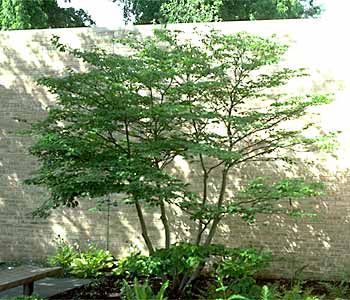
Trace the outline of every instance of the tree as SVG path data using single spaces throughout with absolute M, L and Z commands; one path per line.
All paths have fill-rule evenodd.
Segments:
M 32 29 L 49 28 L 72 27 L 82 27 L 94 24 L 94 23 L 90 16 L 82 9 L 76 10 L 73 8 L 60 8 L 57 3 L 57 0 L 0 0 L 0 29 Z
M 59 49 L 81 59 L 91 67 L 85 72 L 70 71 L 63 77 L 47 77 L 39 82 L 57 96 L 57 105 L 51 108 L 46 119 L 34 125 L 32 131 L 37 140 L 30 152 L 40 160 L 41 165 L 28 183 L 47 187 L 51 196 L 35 213 L 45 215 L 49 210 L 60 206 L 75 207 L 85 198 L 97 198 L 107 196 L 114 201 L 133 205 L 139 218 L 143 237 L 150 253 L 155 250 L 144 217 L 145 206 L 159 209 L 164 227 L 165 248 L 169 248 L 171 241 L 171 224 L 168 218 L 168 210 L 175 205 L 189 215 L 198 228 L 191 241 L 198 245 L 211 245 L 221 220 L 230 215 L 237 215 L 250 222 L 260 213 L 285 213 L 294 215 L 303 213 L 288 205 L 293 199 L 318 196 L 322 189 L 322 185 L 297 178 L 289 178 L 276 181 L 260 177 L 254 179 L 230 196 L 229 174 L 241 175 L 233 170 L 250 163 L 282 161 L 287 167 L 294 162 L 293 155 L 296 151 L 310 151 L 330 147 L 333 134 L 322 134 L 312 137 L 305 137 L 305 132 L 314 124 L 306 118 L 310 107 L 328 103 L 329 99 L 323 95 L 309 96 L 290 96 L 275 92 L 276 88 L 285 85 L 290 79 L 306 75 L 303 69 L 293 70 L 276 66 L 288 48 L 275 41 L 243 33 L 228 35 L 213 32 L 202 36 L 200 45 L 194 45 L 188 40 L 179 39 L 178 34 L 164 30 L 157 30 L 152 37 L 142 39 L 132 33 L 118 42 L 129 50 L 124 54 L 108 53 L 100 49 L 85 51 L 68 48 L 55 39 L 55 43 Z M 202 183 L 201 192 L 197 192 L 178 175 L 170 173 L 168 169 L 175 157 L 186 158 L 193 168 L 198 169 Z M 296 127 L 285 126 L 303 118 L 303 125 L 296 123 Z M 209 187 L 215 182 L 217 194 Z M 282 200 L 287 204 L 282 208 L 278 205 Z
M 223 0 L 215 0 L 210 2 L 201 0 L 193 0 L 189 1 L 185 0 L 169 0 L 171 1 L 165 2 L 161 5 L 160 10 L 161 20 L 170 23 L 180 23 L 201 22 L 205 22 L 220 21 L 220 11 L 223 4 Z
M 124 16 L 127 21 L 135 17 L 135 24 L 148 24 L 153 22 L 160 23 L 166 22 L 170 23 L 187 22 L 207 22 L 220 20 L 224 21 L 243 20 L 278 19 L 303 18 L 319 16 L 321 10 L 319 6 L 315 5 L 313 0 L 247 0 L 243 1 L 239 0 L 160 0 L 156 1 L 142 0 L 118 0 L 123 4 L 124 10 Z

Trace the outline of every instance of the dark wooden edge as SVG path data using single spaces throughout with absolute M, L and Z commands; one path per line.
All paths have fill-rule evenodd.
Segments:
M 39 268 L 37 273 L 31 274 L 31 270 L 30 269 L 26 270 L 23 270 L 24 275 L 20 278 L 16 280 L 9 281 L 2 284 L 0 284 L 0 291 L 2 291 L 21 285 L 27 284 L 44 278 L 56 275 L 60 275 L 63 273 L 63 269 L 60 267 L 55 267 L 51 268 L 45 268 L 41 269 Z
M 24 284 L 23 287 L 23 295 L 26 296 L 31 296 L 33 294 L 34 288 L 34 282 L 32 282 L 30 283 Z

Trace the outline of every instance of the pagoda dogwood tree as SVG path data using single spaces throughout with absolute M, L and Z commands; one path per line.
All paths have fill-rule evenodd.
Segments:
M 276 93 L 276 88 L 287 84 L 290 79 L 305 75 L 302 69 L 295 70 L 277 67 L 287 48 L 274 40 L 243 33 L 224 35 L 215 31 L 200 35 L 200 40 L 195 44 L 188 40 L 180 39 L 181 33 L 157 29 L 152 36 L 144 38 L 132 35 L 116 41 L 124 52 L 114 54 L 98 49 L 86 51 L 69 48 L 55 40 L 58 49 L 81 59 L 90 67 L 84 72 L 69 71 L 65 76 L 44 78 L 39 82 L 57 96 L 57 104 L 49 110 L 47 119 L 32 126 L 36 141 L 30 152 L 41 161 L 40 167 L 27 182 L 47 187 L 51 196 L 38 210 L 38 214 L 45 214 L 48 210 L 61 206 L 76 207 L 82 199 L 109 196 L 114 201 L 126 203 L 135 207 L 140 223 L 144 240 L 150 253 L 154 253 L 154 246 L 148 232 L 147 223 L 144 218 L 145 206 L 159 211 L 164 226 L 165 248 L 170 247 L 172 225 L 167 212 L 174 205 L 186 212 L 196 224 L 197 232 L 193 233 L 192 243 L 207 245 L 211 244 L 221 220 L 228 215 L 238 215 L 248 221 L 253 220 L 257 213 L 296 213 L 290 209 L 277 206 L 280 201 L 319 195 L 321 188 L 320 183 L 309 183 L 297 178 L 284 179 L 274 182 L 260 177 L 256 178 L 232 195 L 228 193 L 229 179 L 232 170 L 249 162 L 281 160 L 291 164 L 294 151 L 315 150 L 323 145 L 331 135 L 305 137 L 304 132 L 313 125 L 306 117 L 309 107 L 329 103 L 329 98 L 322 96 L 291 96 Z M 199 194 L 178 176 L 168 171 L 175 157 L 182 157 L 188 160 L 194 168 L 199 168 L 202 185 Z M 216 194 L 210 189 L 209 184 L 215 173 Z M 293 120 L 304 119 L 303 126 L 293 127 Z

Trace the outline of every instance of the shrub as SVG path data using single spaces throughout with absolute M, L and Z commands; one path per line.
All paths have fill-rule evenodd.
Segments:
M 320 299 L 312 295 L 311 290 L 303 290 L 300 284 L 295 284 L 291 289 L 282 291 L 282 295 L 278 298 L 276 299 L 287 300 L 318 300 Z
M 266 253 L 260 252 L 253 248 L 247 248 L 243 249 L 234 249 L 230 251 L 226 257 L 224 257 L 218 268 L 216 272 L 224 278 L 237 278 L 250 277 L 254 275 L 263 268 L 266 267 L 270 259 L 270 255 Z
M 215 246 L 205 247 L 185 243 L 181 243 L 176 245 L 172 245 L 169 249 L 158 249 L 150 256 L 145 256 L 136 252 L 118 261 L 117 266 L 114 272 L 115 274 L 130 277 L 149 277 L 147 276 L 167 277 L 172 278 L 173 281 L 185 274 L 194 271 L 195 268 L 208 257 L 211 250 Z
M 75 246 L 71 245 L 62 238 L 58 236 L 55 241 L 56 247 L 56 253 L 48 258 L 48 262 L 50 266 L 59 266 L 63 268 L 65 272 L 65 273 L 69 273 L 71 266 L 72 261 L 76 258 L 79 257 L 79 250 L 77 246 Z
M 122 276 L 128 278 L 143 277 L 147 277 L 152 275 L 156 273 L 155 269 L 158 268 L 157 263 L 151 257 L 143 255 L 139 252 L 133 252 L 128 256 L 118 260 L 117 265 L 113 272 L 115 275 Z
M 104 275 L 109 272 L 111 272 L 116 263 L 116 261 L 112 254 L 108 250 L 98 249 L 94 245 L 90 245 L 88 251 L 80 253 L 79 257 L 74 258 L 70 266 L 70 273 L 77 277 L 82 278 L 95 278 L 100 277 Z
M 233 249 L 218 245 L 203 246 L 184 243 L 180 243 L 173 245 L 168 249 L 161 249 L 157 250 L 150 256 L 145 256 L 139 253 L 134 253 L 129 256 L 118 261 L 114 274 L 128 278 L 143 277 L 158 277 L 170 281 L 170 288 L 174 294 L 184 291 L 191 284 L 195 277 L 193 274 L 200 273 L 210 260 L 211 266 L 205 269 L 217 278 L 221 278 L 227 284 L 227 291 L 232 292 L 246 294 L 250 294 L 256 285 L 253 276 L 267 264 L 269 256 L 254 249 Z M 260 293 L 260 289 L 256 288 L 254 292 L 256 294 Z
M 112 271 L 116 264 L 116 261 L 112 254 L 107 250 L 99 249 L 94 245 L 89 245 L 88 250 L 86 251 L 81 251 L 77 245 L 73 246 L 68 243 L 59 237 L 56 242 L 57 246 L 56 253 L 52 256 L 48 258 L 48 261 L 51 266 L 61 266 L 65 271 L 65 273 L 73 275 L 80 278 L 96 278 L 102 276 L 108 272 Z
M 268 264 L 270 257 L 267 253 L 260 252 L 253 248 L 248 248 L 244 249 L 233 249 L 228 252 L 226 256 L 223 257 L 216 270 L 216 274 L 217 280 L 216 285 L 218 286 L 217 291 L 221 295 L 225 295 L 229 294 L 240 295 L 246 297 L 252 297 L 253 299 L 257 299 L 261 292 L 261 288 L 256 283 L 254 275 Z
M 264 285 L 261 289 L 260 293 L 255 296 L 247 297 L 241 295 L 235 294 L 227 294 L 227 288 L 224 284 L 216 290 L 219 291 L 224 295 L 220 298 L 214 297 L 218 300 L 253 300 L 257 299 L 262 300 L 321 300 L 318 297 L 311 295 L 311 291 L 308 290 L 304 291 L 301 289 L 299 285 L 294 285 L 291 289 L 287 290 L 283 290 L 282 292 L 278 292 L 276 288 Z
M 163 274 L 173 278 L 175 280 L 180 277 L 186 274 L 190 274 L 195 271 L 198 266 L 204 262 L 210 255 L 212 253 L 215 246 L 206 247 L 185 243 L 181 243 L 176 245 L 172 245 L 169 249 L 160 249 L 155 252 L 151 257 L 152 260 L 158 262 L 156 270 L 155 268 L 156 275 L 161 276 Z

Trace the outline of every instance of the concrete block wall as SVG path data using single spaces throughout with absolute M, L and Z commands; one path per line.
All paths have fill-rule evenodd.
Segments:
M 277 21 L 233 22 L 196 25 L 186 24 L 172 25 L 177 29 L 183 30 L 189 38 L 193 33 L 194 27 L 204 30 L 214 28 L 229 33 L 244 31 L 265 36 L 276 34 L 283 42 L 289 42 L 291 46 L 283 62 L 284 65 L 307 68 L 311 77 L 293 82 L 286 89 L 291 93 L 333 93 L 335 102 L 320 110 L 319 125 L 326 130 L 342 130 L 339 139 L 340 146 L 334 155 L 326 154 L 314 157 L 314 164 L 306 166 L 302 164 L 291 172 L 298 176 L 317 178 L 326 181 L 328 192 L 325 198 L 307 200 L 304 204 L 318 213 L 315 218 L 292 219 L 281 216 L 261 217 L 254 226 L 248 226 L 238 219 L 225 219 L 216 241 L 236 246 L 255 246 L 271 251 L 276 257 L 269 272 L 271 276 L 293 276 L 303 270 L 304 276 L 312 278 L 343 278 L 350 270 L 350 201 L 349 173 L 350 161 L 350 123 L 348 119 L 350 92 L 349 57 L 350 47 L 345 40 L 347 24 L 333 24 L 317 20 L 281 20 Z M 87 209 L 94 206 L 93 201 L 84 203 L 82 207 L 75 209 L 58 209 L 46 220 L 30 218 L 30 213 L 48 194 L 41 188 L 22 185 L 24 181 L 37 166 L 36 160 L 27 153 L 32 140 L 19 131 L 27 127 L 29 123 L 45 116 L 47 107 L 56 100 L 35 82 L 38 78 L 48 75 L 61 75 L 66 67 L 79 70 L 84 68 L 79 61 L 56 51 L 49 42 L 52 35 L 60 36 L 63 42 L 75 47 L 89 48 L 97 45 L 111 51 L 118 51 L 110 40 L 123 32 L 100 29 L 70 29 L 38 30 L 0 32 L 0 261 L 15 260 L 43 259 L 54 250 L 54 239 L 59 235 L 69 241 L 84 244 L 91 240 L 105 247 L 107 227 L 107 212 L 92 213 Z M 137 218 L 132 208 L 120 206 L 111 209 L 110 226 L 110 249 L 117 255 L 126 254 L 131 244 L 144 249 Z M 238 184 L 237 178 L 244 173 L 243 180 L 260 174 L 281 175 L 277 165 L 248 165 L 231 176 L 232 189 Z M 160 246 L 164 239 L 158 212 L 147 210 L 147 221 L 150 226 L 151 236 Z M 172 224 L 179 236 L 189 237 L 194 227 L 189 220 L 174 213 Z M 177 161 L 173 169 L 193 183 L 199 181 L 195 171 L 189 169 L 184 162 Z M 129 28 L 144 35 L 151 34 L 153 27 L 148 25 Z

